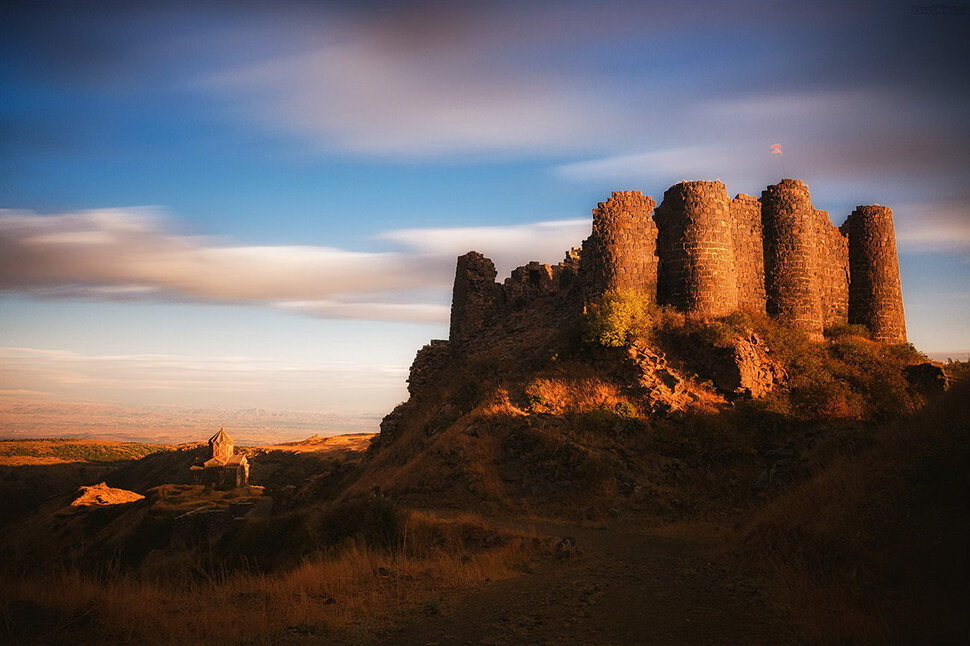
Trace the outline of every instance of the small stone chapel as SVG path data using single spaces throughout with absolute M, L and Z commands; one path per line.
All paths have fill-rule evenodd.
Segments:
M 193 483 L 223 488 L 233 488 L 248 485 L 249 467 L 248 460 L 244 454 L 235 454 L 234 442 L 230 435 L 221 429 L 208 440 L 210 452 L 210 457 L 203 462 L 198 462 L 190 468 L 192 472 Z

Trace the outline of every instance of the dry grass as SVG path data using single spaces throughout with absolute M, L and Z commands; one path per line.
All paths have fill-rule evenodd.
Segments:
M 616 384 L 593 378 L 537 378 L 527 385 L 524 392 L 530 403 L 530 410 L 535 413 L 545 413 L 557 415 L 588 412 L 594 410 L 613 409 L 622 402 L 626 403 L 627 399 Z
M 429 513 L 412 512 L 407 519 L 404 544 L 395 550 L 377 550 L 354 544 L 318 555 L 287 572 L 274 574 L 226 573 L 203 580 L 154 581 L 119 573 L 99 578 L 70 571 L 1 583 L 6 592 L 2 618 L 15 637 L 28 642 L 67 641 L 71 643 L 218 644 L 267 644 L 316 642 L 324 635 L 353 641 L 354 636 L 365 637 L 409 615 L 436 613 L 440 594 L 517 574 L 525 563 L 537 555 L 539 542 L 529 535 L 500 533 L 481 520 L 468 516 L 445 521 Z M 25 636 L 30 627 L 11 625 L 23 604 L 41 608 L 57 620 Z
M 912 419 L 873 432 L 866 447 L 849 447 L 814 476 L 775 499 L 758 514 L 745 533 L 744 548 L 766 572 L 774 587 L 774 595 L 814 643 L 876 644 L 895 643 L 953 643 L 957 634 L 967 635 L 968 625 L 960 604 L 969 591 L 967 547 L 970 528 L 966 515 L 967 463 L 970 456 L 970 384 L 964 383 Z

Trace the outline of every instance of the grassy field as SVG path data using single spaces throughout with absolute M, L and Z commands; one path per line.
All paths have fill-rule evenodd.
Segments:
M 56 438 L 52 439 L 30 439 L 0 440 L 0 464 L 15 465 L 19 462 L 37 464 L 47 461 L 51 463 L 64 462 L 83 462 L 95 464 L 111 464 L 140 459 L 148 455 L 172 449 L 170 445 L 145 444 L 134 442 L 116 442 L 100 440 L 70 439 Z

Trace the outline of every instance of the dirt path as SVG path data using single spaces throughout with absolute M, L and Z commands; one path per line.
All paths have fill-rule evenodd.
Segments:
M 619 646 L 624 645 L 769 645 L 797 644 L 793 630 L 770 611 L 762 596 L 748 581 L 740 581 L 709 562 L 700 546 L 685 540 L 546 524 L 537 528 L 545 534 L 575 537 L 582 554 L 577 557 L 541 563 L 532 574 L 489 584 L 481 590 L 441 602 L 439 614 L 418 620 L 379 638 L 379 643 L 398 646 L 490 645 L 494 646 L 549 645 Z

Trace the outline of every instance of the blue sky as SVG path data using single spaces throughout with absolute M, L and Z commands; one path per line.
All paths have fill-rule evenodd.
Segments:
M 133 405 L 264 406 L 355 415 L 380 413 L 404 397 L 405 368 L 422 342 L 447 335 L 447 306 L 455 256 L 473 248 L 495 258 L 502 272 L 534 259 L 553 263 L 588 234 L 590 209 L 614 189 L 640 189 L 658 199 L 669 185 L 684 179 L 722 179 L 731 191 L 755 194 L 784 175 L 769 145 L 783 144 L 786 175 L 808 181 L 815 203 L 839 225 L 856 204 L 886 203 L 895 209 L 910 338 L 922 350 L 957 354 L 970 351 L 970 156 L 966 60 L 970 60 L 970 15 L 955 3 L 946 15 L 915 12 L 913 2 L 449 2 L 7 2 L 0 12 L 0 379 L 7 395 L 77 398 Z

